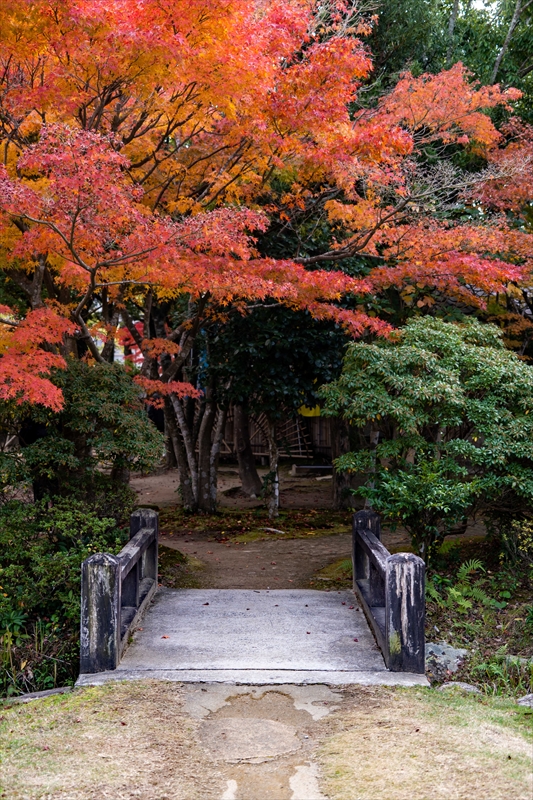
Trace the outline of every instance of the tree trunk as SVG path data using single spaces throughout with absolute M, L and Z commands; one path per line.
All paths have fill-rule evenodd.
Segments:
M 376 455 L 375 451 L 379 443 L 380 431 L 372 426 L 370 431 L 369 442 L 370 448 L 372 452 L 372 462 L 371 473 L 373 476 L 376 472 L 377 465 L 376 462 Z M 372 510 L 372 503 L 367 497 L 365 500 L 365 509 Z M 370 488 L 374 488 L 375 486 L 374 480 L 371 480 L 369 484 Z
M 522 0 L 517 0 L 505 39 L 496 59 L 491 77 L 490 83 L 494 84 L 496 80 L 502 61 L 508 49 L 515 29 L 520 21 L 520 17 L 524 10 L 531 5 L 532 0 L 527 1 L 522 4 Z
M 234 438 L 238 462 L 238 467 L 243 491 L 251 497 L 255 497 L 260 494 L 262 487 L 262 482 L 257 472 L 250 439 L 249 417 L 246 409 L 243 405 L 239 404 L 234 406 Z
M 217 408 L 214 390 L 212 386 L 206 390 L 205 404 L 201 411 L 193 415 L 185 411 L 183 401 L 174 395 L 171 396 L 171 404 L 167 412 L 166 422 L 176 456 L 184 506 L 189 512 L 215 513 L 217 504 L 217 477 L 220 448 L 225 425 L 226 411 L 220 411 L 217 420 Z
M 122 464 L 119 465 L 115 464 L 112 468 L 111 475 L 111 479 L 114 483 L 118 483 L 126 485 L 129 485 L 130 479 L 130 469 L 126 465 Z
M 175 412 L 183 444 L 183 448 L 185 453 L 187 467 L 190 478 L 193 501 L 193 505 L 190 511 L 197 511 L 198 507 L 198 463 L 195 450 L 195 444 L 190 427 L 187 423 L 186 415 L 183 406 L 183 402 L 175 395 L 171 395 L 172 406 Z
M 211 453 L 212 437 L 215 420 L 216 410 L 216 406 L 214 402 L 212 385 L 206 391 L 205 407 L 200 426 L 198 436 L 198 509 L 204 513 L 214 513 L 216 510 L 216 495 L 213 503 L 212 488 L 211 465 Z
M 165 402 L 165 422 L 172 445 L 178 468 L 179 484 L 183 506 L 186 511 L 193 512 L 197 510 L 196 500 L 193 490 L 193 485 L 186 452 L 180 432 L 176 423 L 176 419 L 172 401 L 168 397 Z
M 165 460 L 165 468 L 168 470 L 177 468 L 178 464 L 175 448 L 173 444 L 171 431 L 169 425 L 167 410 L 165 406 L 165 424 L 164 428 Z
M 220 451 L 222 441 L 227 417 L 227 409 L 219 409 L 217 421 L 215 426 L 213 440 L 210 452 L 210 491 L 212 506 L 215 510 L 217 506 L 217 484 L 218 470 Z
M 353 495 L 351 492 L 352 486 L 352 478 L 350 474 L 346 472 L 338 472 L 334 466 L 332 486 L 333 494 L 333 509 L 340 510 L 354 508 Z M 349 425 L 343 418 L 331 418 L 331 431 L 332 457 L 334 460 L 350 451 Z
M 455 27 L 458 15 L 459 9 L 459 0 L 454 0 L 453 6 L 448 25 L 448 45 L 446 57 L 446 62 L 449 67 L 452 59 L 453 51 L 454 39 Z
M 267 430 L 269 445 L 269 472 L 264 479 L 264 488 L 268 512 L 270 518 L 274 518 L 278 516 L 279 512 L 279 449 L 276 441 L 275 424 L 268 420 Z

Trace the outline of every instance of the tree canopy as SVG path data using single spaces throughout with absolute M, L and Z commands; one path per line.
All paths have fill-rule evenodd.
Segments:
M 38 403 L 59 411 L 64 399 L 49 375 L 70 357 L 108 364 L 121 326 L 143 358 L 138 383 L 146 393 L 163 399 L 188 445 L 186 470 L 196 486 L 198 470 L 184 406 L 200 392 L 187 375 L 197 335 L 209 323 L 223 324 L 229 313 L 247 314 L 260 303 L 276 303 L 341 327 L 350 336 L 389 335 L 395 320 L 387 301 L 392 294 L 405 307 L 425 311 L 445 302 L 459 309 L 485 309 L 495 297 L 513 298 L 528 281 L 531 258 L 530 236 L 522 223 L 523 194 L 531 173 L 531 131 L 518 121 L 497 127 L 495 113 L 507 118 L 522 96 L 516 88 L 479 84 L 461 62 L 444 64 L 433 71 L 403 71 L 369 102 L 374 62 L 368 42 L 376 20 L 351 2 L 299 0 L 164 1 L 6 0 L 0 12 L 0 214 L 2 282 L 0 398 L 18 403 Z M 290 248 L 264 248 L 270 226 Z

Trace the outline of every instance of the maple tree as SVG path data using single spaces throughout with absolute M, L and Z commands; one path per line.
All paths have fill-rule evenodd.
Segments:
M 244 1 L 109 0 L 105 3 L 82 0 L 5 0 L 0 11 L 0 134 L 3 164 L 0 175 L 1 255 L 5 278 L 25 296 L 26 309 L 3 307 L 1 321 L 0 397 L 60 408 L 61 396 L 46 375 L 69 357 L 89 357 L 98 364 L 112 361 L 117 336 L 142 356 L 140 387 L 163 406 L 178 465 L 186 507 L 213 508 L 212 486 L 224 417 L 218 414 L 216 387 L 192 385 L 187 369 L 198 333 L 209 320 L 223 321 L 230 308 L 244 314 L 259 303 L 279 303 L 342 326 L 351 336 L 389 333 L 391 325 L 368 310 L 364 301 L 391 286 L 400 288 L 407 302 L 429 307 L 437 294 L 477 308 L 528 273 L 529 241 L 497 215 L 469 224 L 444 220 L 438 209 L 460 191 L 471 196 L 484 183 L 514 179 L 518 170 L 495 160 L 486 175 L 463 176 L 448 163 L 431 167 L 422 158 L 426 147 L 439 146 L 475 151 L 487 158 L 503 141 L 486 111 L 516 101 L 520 93 L 476 85 L 460 63 L 437 75 L 402 75 L 396 86 L 371 109 L 358 104 L 358 89 L 371 72 L 373 59 L 363 41 L 372 24 L 349 2 L 312 3 L 307 0 L 264 0 L 252 6 Z M 300 246 L 276 259 L 259 254 L 257 239 L 273 220 L 300 235 L 301 219 L 312 213 L 327 219 L 327 238 L 319 253 L 309 254 Z M 323 268 L 358 255 L 368 257 L 373 265 L 363 276 Z M 203 388 L 200 418 L 190 407 Z M 358 299 L 350 308 L 338 301 L 347 294 Z

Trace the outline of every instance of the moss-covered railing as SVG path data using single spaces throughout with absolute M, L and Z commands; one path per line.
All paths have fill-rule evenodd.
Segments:
M 352 535 L 353 588 L 360 602 L 383 655 L 387 668 L 393 671 L 425 673 L 425 565 L 422 559 L 412 553 L 399 553 L 391 555 L 381 542 L 380 518 L 378 514 L 367 510 L 354 513 Z

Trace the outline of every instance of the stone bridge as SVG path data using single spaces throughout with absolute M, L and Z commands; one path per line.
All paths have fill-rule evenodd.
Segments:
M 424 669 L 424 648 L 423 563 L 412 554 L 389 555 L 379 540 L 379 519 L 365 511 L 354 516 L 354 591 L 192 589 L 174 590 L 157 586 L 157 514 L 142 508 L 132 516 L 132 539 L 118 556 L 102 554 L 90 557 L 83 565 L 82 604 L 81 671 L 77 685 L 96 685 L 111 680 L 158 679 L 197 683 L 219 683 L 269 685 L 288 684 L 354 684 L 427 685 Z

